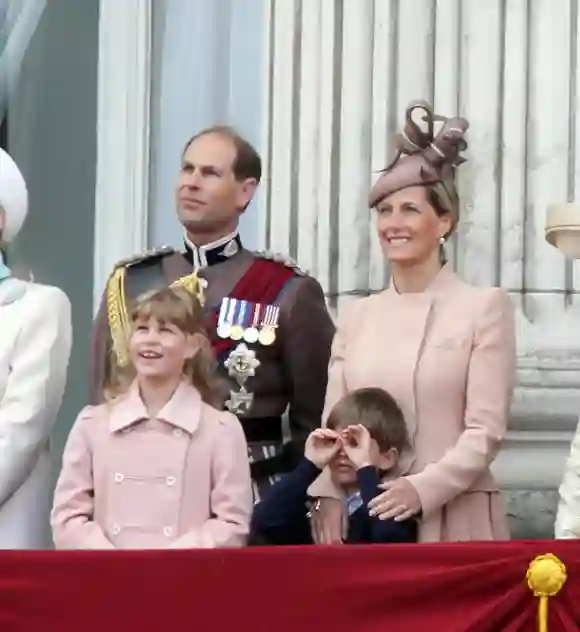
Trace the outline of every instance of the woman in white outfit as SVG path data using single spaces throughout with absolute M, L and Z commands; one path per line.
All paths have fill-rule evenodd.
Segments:
M 555 537 L 558 539 L 576 539 L 580 538 L 580 421 L 571 444 L 571 449 L 567 460 L 562 481 L 559 490 L 559 501 L 555 526 Z
M 0 149 L 0 549 L 43 549 L 50 544 L 48 524 L 52 492 L 51 462 L 49 440 L 64 392 L 71 345 L 71 308 L 67 296 L 59 289 L 17 279 L 10 272 L 3 247 L 17 236 L 27 214 L 28 200 L 26 185 L 18 167 L 6 152 Z

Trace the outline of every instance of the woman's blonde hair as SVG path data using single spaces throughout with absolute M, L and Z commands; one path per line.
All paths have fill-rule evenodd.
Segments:
M 197 297 L 182 287 L 164 287 L 166 288 L 145 293 L 136 300 L 130 313 L 131 331 L 136 321 L 146 321 L 152 318 L 161 323 L 171 324 L 187 335 L 198 335 L 199 347 L 194 357 L 186 361 L 184 367 L 184 375 L 199 392 L 204 402 L 216 408 L 222 408 L 224 399 L 224 392 L 221 381 L 217 376 L 215 358 L 204 325 L 204 315 L 202 306 Z M 131 364 L 125 368 L 120 367 L 114 361 L 111 375 L 105 389 L 105 399 L 111 401 L 126 393 L 135 376 L 135 369 Z
M 455 231 L 459 220 L 460 206 L 459 196 L 456 184 L 452 178 L 432 184 L 427 185 L 427 198 L 436 213 L 439 217 L 449 214 L 451 218 L 451 228 L 444 237 L 448 239 Z

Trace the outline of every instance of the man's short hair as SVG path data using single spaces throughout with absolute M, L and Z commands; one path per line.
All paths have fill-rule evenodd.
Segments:
M 327 421 L 327 427 L 337 431 L 345 428 L 350 425 L 362 425 L 368 429 L 370 435 L 377 443 L 381 452 L 385 452 L 392 448 L 396 448 L 399 453 L 409 446 L 407 427 L 402 411 L 392 396 L 381 388 L 363 388 L 351 392 L 341 399 L 332 410 Z
M 241 181 L 251 178 L 255 179 L 258 184 L 260 182 L 262 174 L 262 168 L 260 156 L 253 146 L 232 127 L 225 125 L 215 125 L 199 132 L 190 138 L 185 145 L 182 155 L 184 155 L 191 144 L 196 140 L 204 136 L 215 134 L 228 139 L 233 143 L 236 149 L 236 157 L 233 162 L 232 169 L 236 180 Z

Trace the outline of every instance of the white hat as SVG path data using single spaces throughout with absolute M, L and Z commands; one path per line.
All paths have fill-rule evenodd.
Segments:
M 18 167 L 11 157 L 4 150 L 0 149 L 0 206 L 5 210 L 5 224 L 2 233 L 2 241 L 9 242 L 16 237 L 22 227 L 28 211 L 28 193 L 25 181 Z

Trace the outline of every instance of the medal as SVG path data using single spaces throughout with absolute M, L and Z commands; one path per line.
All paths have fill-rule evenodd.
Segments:
M 221 323 L 218 323 L 217 332 L 221 338 L 226 339 L 231 336 L 230 334 L 234 320 L 234 314 L 237 301 L 226 296 L 222 301 L 223 314 Z M 220 309 L 220 316 L 222 313 L 222 309 Z
M 262 345 L 266 346 L 270 346 L 274 343 L 276 339 L 276 335 L 275 330 L 272 326 L 267 326 L 263 328 L 259 334 L 259 341 Z
M 279 307 L 272 305 L 267 306 L 259 337 L 260 344 L 267 346 L 271 346 L 276 341 L 276 329 L 278 325 L 277 323 L 279 315 Z
M 259 333 L 257 329 L 253 327 L 249 327 L 244 333 L 244 339 L 247 343 L 252 344 L 258 341 L 259 337 Z
M 230 340 L 239 341 L 243 339 L 245 326 L 244 325 L 245 315 L 247 311 L 248 304 L 247 301 L 238 301 L 239 305 L 239 309 L 234 319 L 234 323 L 231 327 L 229 336 Z
M 223 298 L 221 304 L 218 320 L 217 330 L 217 334 L 220 338 L 225 339 L 229 337 L 230 328 L 227 322 L 227 315 L 229 304 L 229 298 Z
M 261 305 L 259 303 L 254 305 L 254 313 L 251 326 L 246 329 L 243 336 L 245 341 L 250 344 L 256 343 L 259 339 L 258 323 L 259 321 Z

